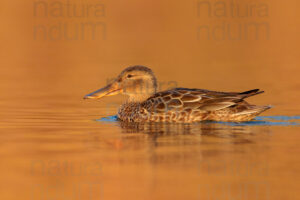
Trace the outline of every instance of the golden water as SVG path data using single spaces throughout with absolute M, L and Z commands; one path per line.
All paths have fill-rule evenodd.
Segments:
M 263 116 L 296 116 L 300 115 L 299 90 L 299 59 L 296 54 L 299 50 L 296 20 L 300 15 L 296 14 L 298 1 L 282 5 L 281 1 L 266 2 L 270 12 L 264 17 L 253 16 L 244 18 L 221 17 L 221 19 L 197 16 L 197 1 L 185 2 L 181 1 L 161 2 L 131 0 L 127 1 L 103 1 L 107 13 L 102 17 L 78 18 L 34 16 L 34 1 L 3 1 L 1 8 L 1 18 L 3 22 L 0 69 L 1 112 L 0 131 L 0 200 L 41 200 L 118 199 L 232 199 L 236 200 L 296 199 L 299 195 L 300 174 L 299 119 L 276 118 L 272 119 L 262 119 L 257 122 L 238 126 L 234 124 L 210 123 L 187 125 L 130 125 L 108 120 L 96 121 L 98 119 L 116 114 L 118 107 L 124 99 L 120 96 L 105 98 L 98 101 L 82 100 L 83 96 L 103 86 L 124 68 L 134 64 L 143 64 L 153 69 L 159 81 L 160 89 L 167 89 L 171 87 L 186 87 L 230 91 L 242 91 L 257 88 L 264 89 L 266 93 L 250 98 L 249 102 L 261 105 L 275 105 L 272 109 L 264 113 Z M 270 26 L 270 38 L 231 40 L 227 38 L 220 40 L 197 39 L 197 27 L 209 23 L 211 29 L 222 24 L 222 20 L 236 28 L 236 23 L 267 22 Z M 36 26 L 43 25 L 48 28 L 62 22 L 68 23 L 103 22 L 107 28 L 105 38 L 67 40 L 63 38 L 56 40 L 35 38 L 33 33 Z M 100 3 L 90 0 L 90 4 Z

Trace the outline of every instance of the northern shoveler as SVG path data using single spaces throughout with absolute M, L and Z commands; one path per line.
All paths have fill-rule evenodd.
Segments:
M 121 73 L 112 83 L 84 97 L 85 99 L 100 98 L 120 94 L 124 94 L 129 96 L 128 101 L 121 106 L 118 112 L 118 118 L 123 121 L 134 122 L 179 122 L 186 123 L 197 122 L 206 120 L 217 121 L 230 121 L 235 122 L 248 121 L 271 107 L 269 106 L 258 106 L 248 104 L 244 99 L 264 92 L 256 89 L 243 92 L 221 92 L 199 89 L 177 88 L 161 92 L 157 92 L 157 81 L 151 69 L 143 66 L 133 66 L 125 69 Z

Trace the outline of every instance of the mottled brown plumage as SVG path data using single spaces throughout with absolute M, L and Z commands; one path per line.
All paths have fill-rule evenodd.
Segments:
M 119 75 L 113 83 L 101 89 L 86 96 L 85 98 L 99 98 L 104 96 L 108 96 L 120 93 L 125 94 L 129 96 L 129 101 L 123 104 L 120 108 L 118 114 L 118 118 L 123 121 L 142 122 L 176 122 L 187 123 L 198 122 L 206 120 L 221 121 L 233 121 L 238 122 L 251 120 L 260 113 L 270 108 L 270 106 L 257 106 L 248 104 L 244 99 L 246 98 L 264 92 L 257 89 L 239 93 L 237 92 L 221 92 L 199 89 L 177 88 L 156 93 L 156 89 L 157 85 L 155 76 L 150 69 L 142 66 L 134 66 L 126 69 Z

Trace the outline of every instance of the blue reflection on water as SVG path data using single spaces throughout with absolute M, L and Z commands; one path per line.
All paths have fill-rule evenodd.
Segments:
M 96 119 L 96 121 L 105 122 L 116 122 L 118 120 L 117 115 L 115 115 L 113 116 L 103 117 L 99 119 Z
M 300 116 L 259 116 L 254 119 L 259 120 L 270 119 L 277 120 L 299 120 L 300 118 Z
M 213 123 L 222 124 L 230 126 L 298 126 L 300 125 L 300 121 L 298 122 L 294 120 L 300 120 L 300 116 L 258 116 L 252 121 L 236 123 L 234 122 L 221 122 L 211 121 L 201 122 L 204 123 Z M 96 120 L 96 121 L 105 122 L 116 122 L 117 120 L 117 115 L 113 115 L 115 116 L 110 116 L 101 118 Z

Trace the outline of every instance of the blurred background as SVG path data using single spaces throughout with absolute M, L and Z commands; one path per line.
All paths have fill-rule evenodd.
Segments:
M 249 102 L 261 105 L 275 105 L 264 115 L 298 115 L 300 107 L 299 80 L 300 64 L 299 29 L 300 15 L 298 11 L 300 5 L 299 1 L 235 0 L 192 0 L 186 1 L 114 0 L 36 0 L 18 1 L 1 0 L 0 5 L 1 37 L 0 58 L 1 121 L 1 148 L 0 153 L 2 158 L 0 170 L 3 180 L 0 184 L 4 189 L 0 189 L 3 199 L 21 199 L 45 199 L 36 196 L 30 197 L 29 188 L 20 189 L 19 195 L 15 190 L 32 181 L 49 182 L 49 177 L 40 178 L 30 175 L 30 167 L 34 159 L 48 163 L 49 159 L 59 160 L 68 157 L 73 161 L 83 162 L 87 159 L 97 159 L 99 155 L 93 150 L 87 155 L 83 154 L 82 141 L 94 141 L 94 135 L 90 139 L 90 134 L 99 134 L 106 127 L 106 144 L 100 143 L 100 154 L 107 153 L 112 156 L 101 160 L 103 167 L 107 170 L 103 177 L 111 180 L 104 182 L 107 189 L 103 196 L 118 199 L 113 186 L 126 186 L 126 180 L 131 179 L 136 169 L 134 164 L 126 168 L 132 175 L 126 174 L 119 165 L 120 149 L 133 146 L 137 149 L 143 148 L 136 141 L 124 143 L 118 134 L 121 130 L 113 126 L 97 124 L 91 120 L 115 114 L 124 97 L 118 96 L 105 98 L 100 101 L 82 101 L 83 96 L 103 86 L 127 67 L 133 65 L 144 65 L 152 68 L 159 81 L 159 89 L 163 90 L 175 87 L 199 88 L 222 91 L 242 91 L 259 88 L 267 92 L 251 98 Z M 136 197 L 143 198 L 146 192 L 150 200 L 169 197 L 180 198 L 189 195 L 191 191 L 187 190 L 180 194 L 168 195 L 163 192 L 156 196 L 151 196 L 153 190 L 153 172 L 146 162 L 147 171 L 145 177 L 152 180 L 143 186 L 152 190 L 141 190 Z M 141 179 L 136 177 L 132 182 L 132 193 Z M 288 192 L 278 192 L 275 196 L 287 197 Z M 123 194 L 127 197 L 133 197 L 130 192 L 123 190 Z M 271 172 L 275 174 L 286 167 L 282 166 Z M 165 175 L 169 168 L 164 166 L 161 173 Z M 194 177 L 192 173 L 181 176 Z M 178 171 L 174 170 L 170 176 L 174 176 Z M 123 176 L 124 182 L 116 180 Z M 180 185 L 165 190 L 180 188 Z M 290 182 L 289 177 L 285 177 L 286 182 Z M 275 140 L 280 141 L 284 137 L 280 137 Z
M 187 2 L 177 1 L 115 1 L 111 2 L 94 0 L 82 1 L 44 1 L 1 1 L 1 23 L 3 27 L 1 33 L 2 42 L 1 53 L 1 90 L 5 92 L 4 98 L 17 97 L 29 92 L 58 95 L 71 94 L 80 97 L 106 83 L 107 79 L 112 78 L 127 66 L 139 64 L 152 68 L 160 81 L 164 83 L 165 90 L 169 81 L 176 81 L 178 86 L 187 87 L 205 88 L 214 90 L 235 91 L 241 91 L 256 88 L 264 89 L 267 93 L 256 97 L 256 102 L 263 104 L 271 104 L 277 107 L 268 112 L 280 114 L 294 114 L 295 109 L 299 109 L 298 95 L 294 92 L 299 85 L 298 76 L 299 64 L 298 51 L 299 15 L 297 11 L 299 4 L 296 0 L 285 3 L 278 1 L 200 1 L 196 0 Z

